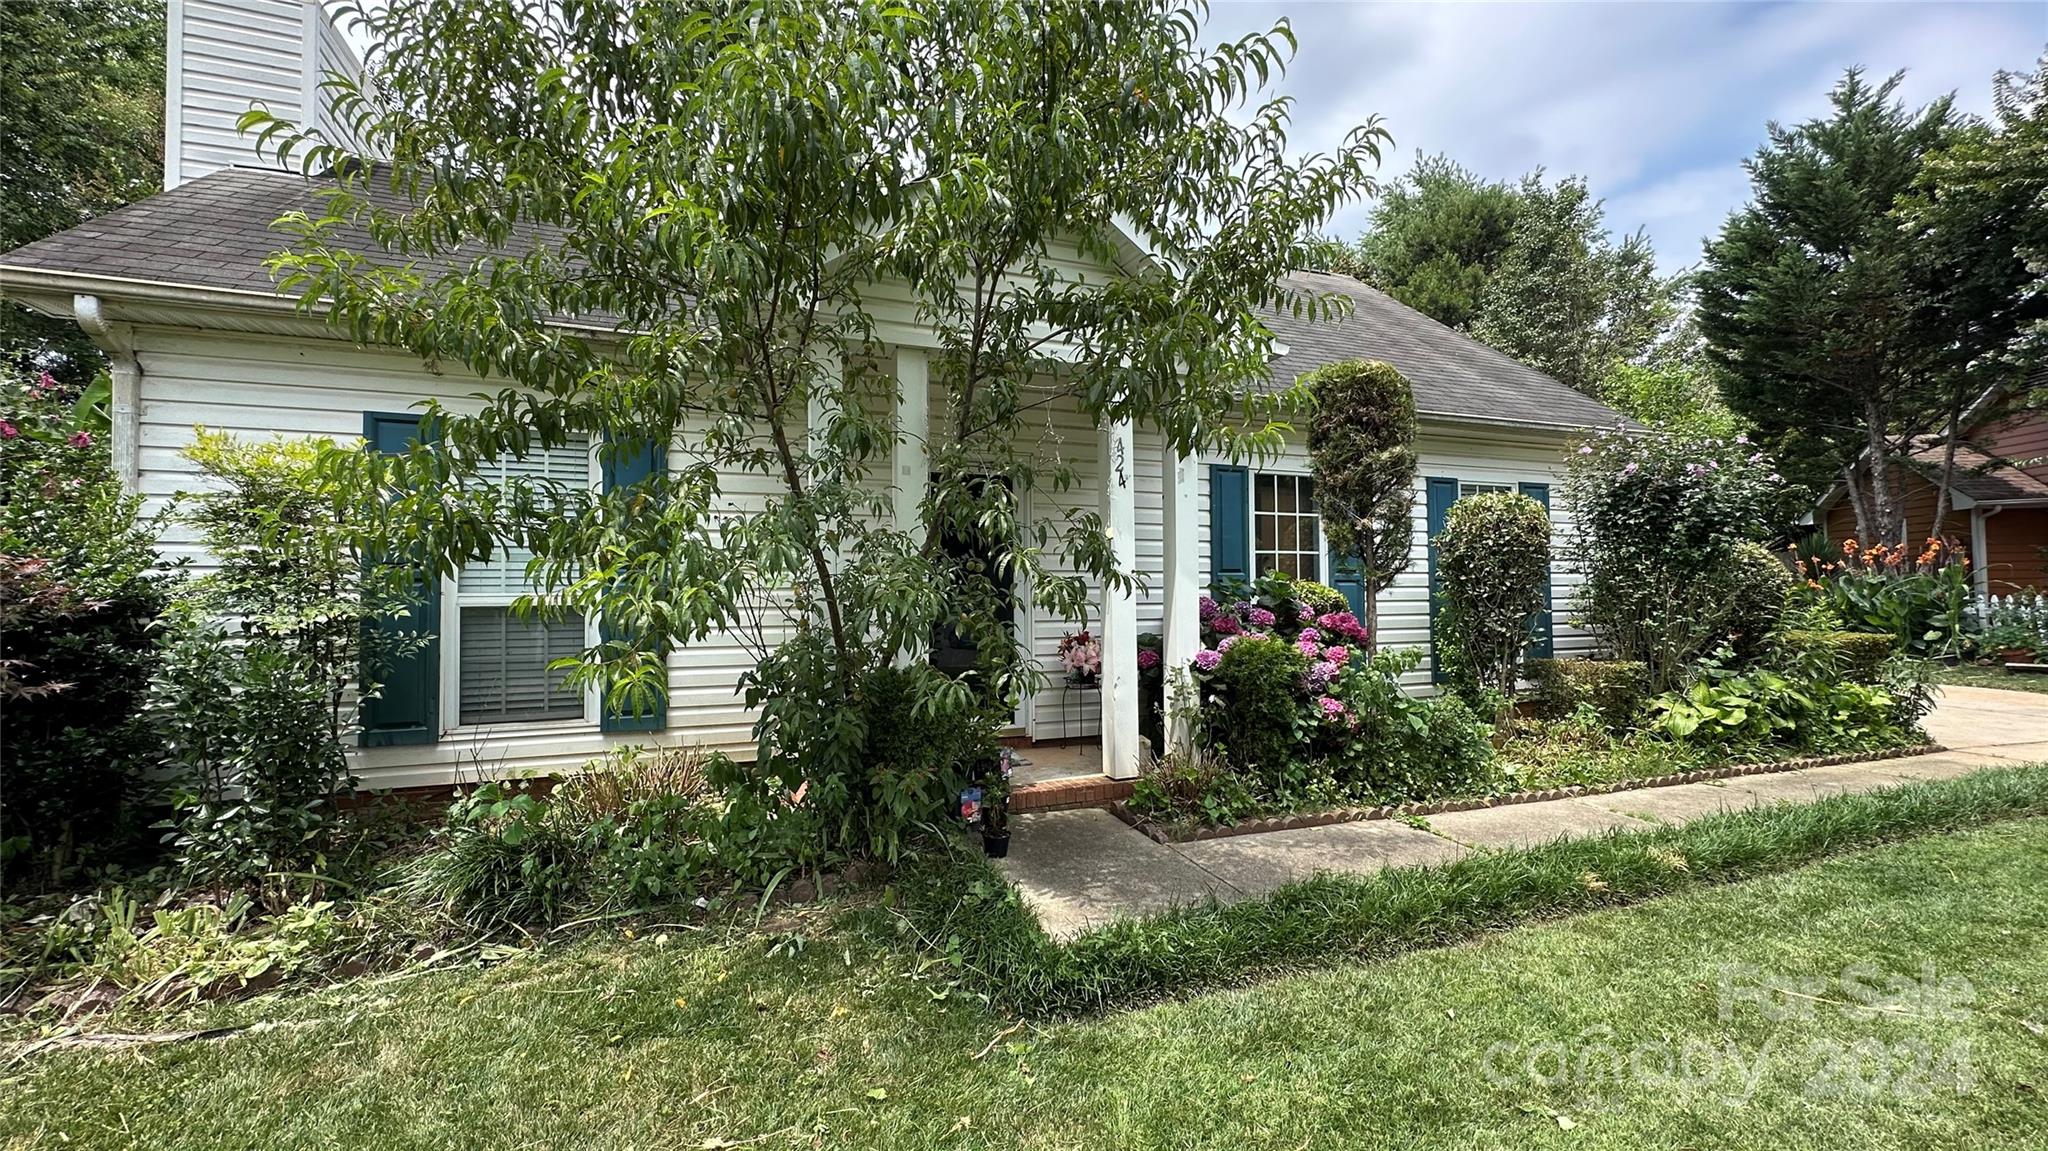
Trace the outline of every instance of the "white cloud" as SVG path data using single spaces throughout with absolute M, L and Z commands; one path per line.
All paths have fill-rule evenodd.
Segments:
M 1288 16 L 1301 39 L 1301 49 L 1282 89 L 1297 97 L 1295 141 L 1305 150 L 1332 147 L 1347 128 L 1379 112 L 1398 145 L 1387 166 L 1389 176 L 1404 170 L 1415 151 L 1444 152 L 1489 177 L 1510 179 L 1541 165 L 1556 175 L 1582 173 L 1609 203 L 1609 220 L 1618 233 L 1647 228 L 1668 272 L 1697 261 L 1700 240 L 1747 197 L 1739 164 L 1763 141 L 1766 120 L 1797 120 L 1824 112 L 1826 91 L 1851 64 L 1878 76 L 1907 68 L 1902 98 L 1917 104 L 1954 89 L 1964 110 L 1986 110 L 1991 73 L 2000 68 L 2028 68 L 2048 40 L 2048 6 L 2039 2 L 2002 4 L 1398 4 L 1224 3 L 1212 10 L 1212 35 L 1234 36 Z M 1348 208 L 1335 225 L 1345 235 L 1362 227 L 1368 206 Z

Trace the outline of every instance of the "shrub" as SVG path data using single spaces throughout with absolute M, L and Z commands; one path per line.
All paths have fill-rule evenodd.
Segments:
M 400 611 L 398 591 L 364 579 L 366 558 L 356 545 L 356 529 L 318 468 L 326 441 L 244 442 L 202 429 L 187 455 L 210 486 L 187 498 L 181 516 L 195 528 L 217 568 L 188 587 L 172 617 L 164 666 L 151 690 L 151 707 L 166 741 L 165 760 L 182 789 L 176 831 L 169 837 L 187 879 L 209 887 L 257 886 L 272 903 L 288 902 L 291 876 L 324 871 L 336 821 L 335 796 L 351 787 L 345 750 L 356 729 L 354 693 L 364 662 L 364 639 L 369 621 Z
M 1328 585 L 1315 581 L 1302 579 L 1293 581 L 1292 590 L 1294 598 L 1314 611 L 1316 615 L 1351 612 L 1350 604 L 1343 593 Z
M 1454 794 L 1479 794 L 1491 789 L 1493 760 L 1487 726 L 1457 697 L 1415 698 L 1401 690 L 1399 678 L 1419 662 L 1420 654 L 1410 651 L 1376 651 L 1370 658 L 1350 663 L 1331 686 L 1328 693 L 1344 705 L 1341 713 L 1324 718 L 1319 750 L 1330 763 L 1333 780 L 1351 794 L 1384 802 L 1412 801 Z
M 1440 606 L 1435 623 L 1438 651 L 1450 683 L 1470 698 L 1487 691 L 1509 693 L 1515 686 L 1521 655 L 1532 639 L 1531 619 L 1544 608 L 1543 595 L 1550 557 L 1550 521 L 1542 506 L 1527 496 L 1497 491 L 1460 500 L 1452 506 L 1437 540 Z
M 1715 638 L 1727 642 L 1739 661 L 1748 662 L 1764 654 L 1772 631 L 1779 625 L 1796 584 L 1790 568 L 1761 544 L 1743 540 L 1729 547 L 1727 563 L 1710 580 L 1706 590 L 1715 615 L 1722 623 Z
M 592 879 L 589 857 L 572 836 L 547 818 L 547 808 L 526 782 L 487 782 L 454 800 L 434 848 L 420 858 L 416 882 L 422 894 L 442 904 L 473 927 L 488 930 L 509 924 L 543 924 L 559 922 L 569 908 L 577 906 Z
M 1731 440 L 1612 431 L 1588 439 L 1571 455 L 1564 490 L 1579 527 L 1576 555 L 1585 580 L 1578 604 L 1582 619 L 1614 657 L 1645 663 L 1653 690 L 1664 691 L 1681 681 L 1693 663 L 1735 635 L 1762 636 L 1767 629 L 1733 614 L 1755 606 L 1731 601 L 1726 572 L 1750 566 L 1736 556 L 1738 544 L 1762 542 L 1776 535 L 1801 497 L 1788 489 L 1767 458 L 1740 435 Z
M 920 677 L 938 677 L 928 665 L 908 668 L 881 668 L 869 674 L 862 694 L 867 734 L 863 756 L 868 777 L 861 826 L 848 828 L 843 838 L 875 857 L 894 863 L 911 833 L 945 818 L 963 787 L 986 773 L 996 755 L 1002 718 L 976 694 L 918 689 Z
M 162 795 L 150 778 L 154 742 L 142 708 L 159 657 L 152 625 L 166 604 L 173 580 L 153 548 L 161 520 L 139 517 L 140 499 L 123 493 L 103 441 L 83 412 L 45 373 L 32 383 L 8 382 L 0 393 L 0 635 L 0 703 L 6 722 L 0 760 L 7 795 L 0 805 L 0 886 L 24 887 L 31 872 L 43 882 L 57 883 L 81 866 L 127 860 L 148 842 L 149 811 Z
M 1853 538 L 1843 542 L 1840 560 L 1810 559 L 1806 566 L 1809 592 L 1832 608 L 1851 628 L 1889 635 L 1897 650 L 1926 656 L 1951 657 L 1962 654 L 1972 623 L 1974 592 L 1967 562 L 1938 539 L 1929 538 L 1917 554 L 1909 554 L 1905 548 L 1880 544 L 1861 548 Z
M 1377 631 L 1377 598 L 1412 561 L 1412 511 L 1417 458 L 1414 447 L 1416 420 L 1412 388 L 1392 365 L 1375 361 L 1352 360 L 1327 365 L 1308 374 L 1300 382 L 1316 399 L 1307 437 L 1322 519 L 1332 553 L 1354 563 L 1364 587 L 1365 625 Z M 1342 610 L 1342 604 L 1319 610 Z
M 1777 632 L 1773 638 L 1775 661 L 1784 667 L 1802 669 L 1815 676 L 1834 675 L 1862 685 L 1876 685 L 1882 667 L 1892 655 L 1893 640 L 1890 636 L 1866 632 L 1789 629 Z
M 1311 662 L 1298 646 L 1276 636 L 1242 636 L 1217 655 L 1213 668 L 1200 668 L 1203 697 L 1202 732 L 1208 746 L 1235 770 L 1254 776 L 1267 794 L 1283 793 L 1300 779 L 1307 747 L 1317 722 L 1302 695 Z
M 1525 673 L 1534 683 L 1538 714 L 1553 720 L 1573 715 L 1582 707 L 1591 707 L 1608 729 L 1619 730 L 1633 726 L 1641 714 L 1649 693 L 1648 669 L 1642 662 L 1629 660 L 1545 659 L 1526 661 Z

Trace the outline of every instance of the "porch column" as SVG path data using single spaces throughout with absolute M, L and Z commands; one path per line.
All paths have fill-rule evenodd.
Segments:
M 894 528 L 907 535 L 914 535 L 920 527 L 921 504 L 929 484 L 929 397 L 927 352 L 923 349 L 899 346 L 896 353 L 896 374 L 898 390 L 893 458 L 892 508 Z M 909 645 L 896 653 L 895 662 L 898 667 L 909 666 L 922 657 L 919 643 L 913 639 Z
M 1106 587 L 1102 589 L 1101 739 L 1104 775 L 1117 779 L 1135 778 L 1139 768 L 1139 698 L 1136 659 L 1137 624 L 1135 595 Z M 1136 574 L 1133 432 L 1129 420 L 1117 420 L 1103 427 L 1099 449 L 1103 481 L 1101 511 L 1116 569 L 1125 574 Z
M 1199 503 L 1198 465 L 1195 459 L 1169 451 L 1165 457 L 1163 496 L 1165 594 L 1162 663 L 1168 695 L 1165 701 L 1169 750 L 1190 752 L 1193 732 L 1180 716 L 1192 711 L 1194 700 L 1176 697 L 1176 683 L 1184 694 L 1192 694 L 1192 679 L 1186 672 L 1201 644 L 1198 602 L 1200 596 Z

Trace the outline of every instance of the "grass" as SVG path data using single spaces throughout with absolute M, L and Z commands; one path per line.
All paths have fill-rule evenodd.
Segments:
M 1517 1148 L 1986 1148 L 2039 1146 L 2047 1086 L 2048 891 L 2039 882 L 2048 821 L 2031 819 L 1857 852 L 1803 870 L 1479 938 L 1468 945 L 1337 967 L 1102 1018 L 1034 1024 L 997 1018 L 871 929 L 875 916 L 795 921 L 755 936 L 614 934 L 477 970 L 452 970 L 207 1009 L 177 1021 L 276 1024 L 221 1041 L 126 1050 L 49 1052 L 0 1070 L 0 1147 L 445 1147 L 1278 1148 L 1351 1146 Z M 1960 1018 L 1922 1009 L 1858 1016 L 1832 1003 L 1781 997 L 1772 1006 L 1815 1010 L 1786 1019 L 1720 993 L 1731 964 L 1809 983 L 1817 1001 L 1843 998 L 1832 979 L 1857 963 L 1878 974 L 1967 980 L 1976 994 Z M 1733 1071 L 1683 1087 L 1592 1074 L 1549 1083 L 1550 1052 L 1656 1051 L 1683 1041 L 1738 1055 L 1758 1073 L 1752 1089 Z M 1915 1049 L 1966 1055 L 1970 1077 L 1911 1078 L 1905 1090 L 1834 1091 L 1827 1054 L 1862 1043 L 1867 1085 Z
M 904 876 L 909 913 L 929 941 L 941 941 L 974 988 L 1004 1008 L 1042 1015 L 1094 1011 L 1236 982 L 1333 957 L 1378 958 L 1469 939 L 1485 931 L 1776 872 L 1855 848 L 2019 816 L 2048 815 L 2048 765 L 1980 771 L 1962 779 L 1918 783 L 1867 794 L 1726 812 L 1670 828 L 1554 842 L 1534 849 L 1479 853 L 1440 867 L 1391 869 L 1368 875 L 1331 874 L 1283 887 L 1265 899 L 1188 909 L 1141 920 L 1123 920 L 1059 946 L 1048 940 L 1016 897 L 984 862 L 963 854 Z
M 1991 667 L 1969 664 L 1950 666 L 1936 663 L 1931 665 L 1935 682 L 1939 684 L 1988 688 L 2043 693 L 2048 693 L 2048 674 L 2023 673 L 2015 674 L 2006 672 L 2002 667 Z

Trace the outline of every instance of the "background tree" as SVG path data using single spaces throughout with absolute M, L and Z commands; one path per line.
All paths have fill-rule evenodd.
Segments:
M 1414 444 L 1416 418 L 1411 386 L 1391 365 L 1381 362 L 1349 361 L 1325 366 L 1307 375 L 1302 382 L 1316 400 L 1307 437 L 1322 522 L 1333 554 L 1357 561 L 1364 587 L 1365 625 L 1370 633 L 1369 646 L 1378 645 L 1377 598 L 1410 563 L 1417 460 Z
M 1656 275 L 1654 253 L 1641 232 L 1611 243 L 1601 203 L 1592 196 L 1583 177 L 1570 177 L 1546 187 L 1540 170 L 1524 178 L 1518 192 L 1521 205 L 1509 245 L 1487 284 L 1472 327 L 1473 336 L 1587 394 L 1597 394 L 1599 380 L 1612 364 L 1642 357 L 1674 314 L 1671 286 Z
M 149 195 L 162 186 L 164 4 L 145 0 L 0 3 L 0 112 L 0 244 L 3 252 L 74 226 L 91 217 Z M 18 370 L 46 369 L 70 389 L 83 385 L 98 368 L 102 357 L 73 324 L 36 315 L 11 302 L 0 306 L 0 354 Z
M 276 264 L 289 286 L 358 341 L 399 346 L 490 380 L 480 410 L 427 405 L 439 437 L 402 455 L 337 457 L 381 520 L 371 531 L 444 573 L 510 545 L 533 551 L 534 607 L 602 619 L 612 639 L 586 652 L 577 673 L 627 703 L 665 683 L 665 651 L 720 632 L 754 649 L 744 690 L 761 709 L 758 764 L 742 769 L 774 804 L 799 788 L 842 843 L 891 790 L 863 761 L 868 679 L 944 620 L 977 642 L 984 665 L 959 681 L 921 669 L 912 696 L 935 707 L 978 694 L 997 712 L 1038 677 L 1003 621 L 1023 588 L 1044 615 L 1081 619 L 1093 584 L 1128 589 L 1099 516 L 1031 493 L 1074 488 L 1079 476 L 1049 413 L 1076 410 L 1092 425 L 1128 418 L 1178 450 L 1240 453 L 1278 445 L 1269 400 L 1248 400 L 1272 350 L 1260 307 L 1327 308 L 1276 286 L 1335 208 L 1371 190 L 1383 134 L 1369 123 L 1328 153 L 1290 159 L 1285 101 L 1256 101 L 1292 51 L 1286 26 L 1205 50 L 1199 9 L 1165 0 L 1140 4 L 738 0 L 714 6 L 598 0 L 535 7 L 496 0 L 396 0 L 366 12 L 367 82 L 333 84 L 331 102 L 383 164 L 355 171 Z M 884 508 L 898 379 L 869 353 L 884 319 L 936 333 L 930 484 L 916 529 L 899 531 Z M 587 435 L 608 459 L 668 444 L 669 469 L 603 493 L 550 481 L 476 484 L 492 461 Z M 336 148 L 254 113 L 271 146 L 333 167 Z M 368 259 L 328 239 L 344 221 L 364 225 L 395 257 Z M 1106 265 L 1082 283 L 1062 273 L 1068 242 Z M 590 316 L 619 338 L 550 322 Z M 946 542 L 979 538 L 989 552 L 964 558 Z M 1118 223 L 1135 231 L 1149 260 L 1119 241 Z
M 1947 97 L 1910 113 L 1894 97 L 1900 74 L 1874 86 L 1853 69 L 1831 92 L 1832 114 L 1792 127 L 1769 125 L 1769 141 L 1746 165 L 1753 185 L 1753 202 L 1730 216 L 1698 275 L 1698 321 L 1729 407 L 1753 422 L 1793 476 L 1819 489 L 1838 480 L 1846 484 L 1862 539 L 1904 542 L 1903 488 L 1898 461 L 1916 438 L 1936 428 L 1942 406 L 1932 379 L 1945 338 L 1929 322 L 1914 285 L 1921 249 L 1892 212 L 1895 204 L 1915 183 L 1926 155 L 1952 140 L 1956 124 Z
M 1399 180 L 1389 184 L 1374 205 L 1369 228 L 1351 247 L 1359 271 L 1351 272 L 1403 303 L 1450 326 L 1465 329 L 1477 318 L 1490 278 L 1506 256 L 1523 206 L 1521 194 L 1507 183 L 1483 180 L 1443 155 L 1419 155 L 1413 168 Z
M 1999 72 L 1993 82 L 1994 122 L 1964 124 L 1947 145 L 1928 154 L 1916 182 L 1893 209 L 1918 254 L 1910 264 L 1915 294 L 1936 346 L 1928 382 L 1935 391 L 1943 449 L 1939 503 L 1928 534 L 1939 537 L 1950 505 L 1949 488 L 1966 417 L 1980 422 L 2027 398 L 2021 385 L 2031 371 L 2048 362 L 2048 56 L 2030 74 Z

